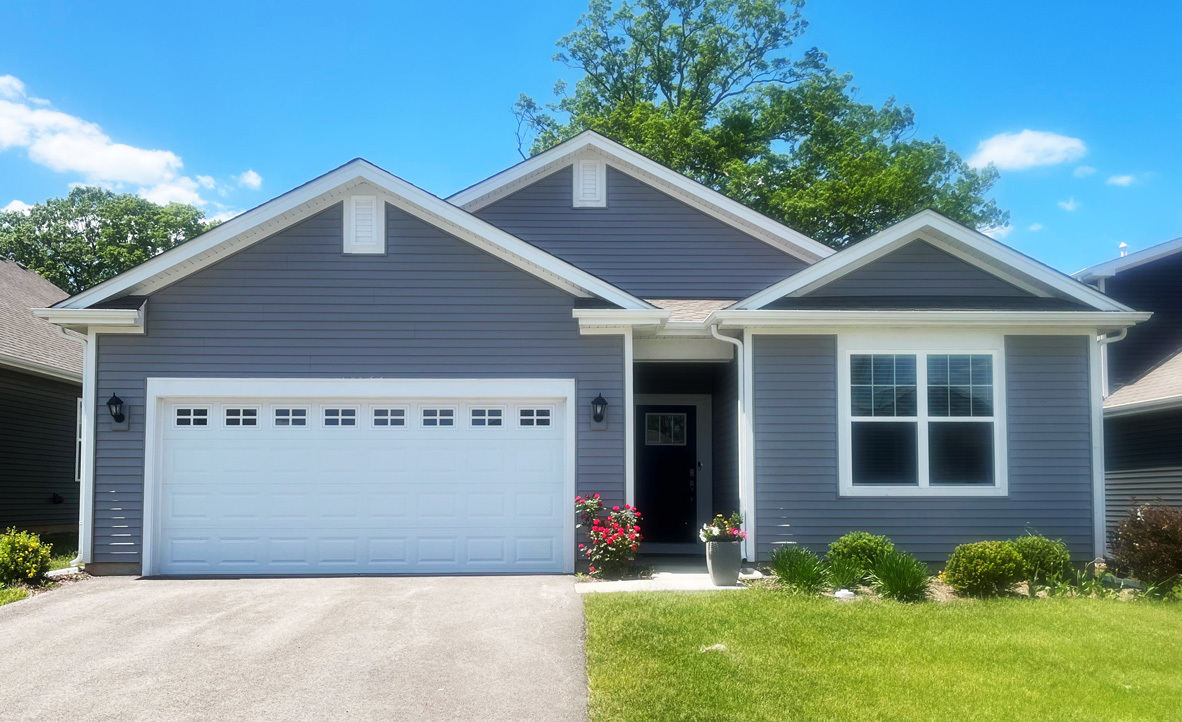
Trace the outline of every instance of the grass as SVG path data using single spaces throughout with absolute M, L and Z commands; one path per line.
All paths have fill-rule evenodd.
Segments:
M 0 588 L 0 606 L 25 599 L 29 596 L 29 591 L 22 587 L 16 587 L 14 588 Z
M 1003 599 L 910 605 L 862 600 L 851 603 L 758 590 L 724 593 L 624 593 L 585 595 L 591 720 L 759 720 L 1136 719 L 1157 720 L 1175 717 L 1182 704 L 1182 605 L 1081 599 Z M 701 651 L 714 644 L 725 644 L 726 651 Z
M 77 555 L 77 546 L 78 536 L 76 532 L 45 534 L 40 535 L 42 542 L 52 544 L 52 552 L 50 570 L 63 569 L 71 566 L 71 562 Z

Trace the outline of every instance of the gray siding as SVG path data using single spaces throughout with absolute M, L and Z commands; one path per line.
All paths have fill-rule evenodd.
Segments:
M 807 264 L 697 210 L 609 166 L 607 170 L 607 208 L 572 208 L 571 170 L 568 166 L 476 212 L 479 217 L 639 297 L 653 299 L 693 298 L 706 299 L 742 299 L 803 269 Z
M 914 241 L 808 294 L 813 297 L 851 296 L 968 297 L 1020 297 L 1032 295 L 924 241 Z
M 1109 526 L 1114 527 L 1132 506 L 1159 500 L 1174 506 L 1182 506 L 1182 410 L 1172 409 L 1105 419 L 1106 513 Z
M 574 378 L 578 380 L 578 488 L 581 493 L 599 492 L 610 503 L 623 503 L 623 373 L 620 336 L 580 336 L 571 315 L 572 297 L 392 207 L 387 206 L 388 256 L 343 255 L 340 204 L 151 296 L 148 308 L 148 333 L 144 336 L 101 336 L 98 349 L 98 399 L 116 391 L 130 406 L 130 431 L 113 431 L 107 414 L 99 413 L 96 455 L 95 562 L 139 562 L 141 549 L 145 378 L 150 376 L 321 377 L 529 377 Z M 610 400 L 607 431 L 590 431 L 588 406 L 598 392 Z
M 1182 276 L 1182 254 L 1176 254 L 1122 272 L 1104 281 L 1104 288 L 1107 295 L 1139 311 L 1149 311 L 1154 313 L 1149 320 L 1129 328 L 1126 339 L 1107 347 L 1109 378 L 1112 391 L 1133 381 L 1179 350 L 1182 345 L 1182 285 L 1178 281 Z
M 1092 557 L 1091 445 L 1086 338 L 1069 336 L 1015 336 L 1006 338 L 1009 472 L 1007 497 L 953 498 L 842 497 L 838 495 L 836 340 L 834 336 L 756 336 L 754 357 L 757 538 L 759 558 L 765 559 L 776 544 L 795 542 L 823 553 L 829 543 L 849 530 L 865 530 L 890 536 L 899 545 L 928 562 L 942 563 L 957 543 L 1021 535 L 1028 528 L 1065 541 L 1078 561 Z
M 714 435 L 712 453 L 713 460 L 712 501 L 714 513 L 728 514 L 739 509 L 738 470 L 738 436 L 737 361 L 731 360 L 715 374 L 715 383 L 712 401 Z
M 81 394 L 80 385 L 23 373 L 9 369 L 0 369 L 0 461 L 0 530 L 13 526 L 37 531 L 63 527 L 76 528 L 79 518 L 79 486 L 75 478 L 77 423 L 77 401 Z M 51 499 L 55 493 L 65 498 L 64 503 L 54 504 Z

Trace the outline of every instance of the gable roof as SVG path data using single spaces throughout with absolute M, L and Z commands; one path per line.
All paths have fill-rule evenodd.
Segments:
M 1035 296 L 1069 298 L 1099 311 L 1133 311 L 1130 308 L 1106 296 L 1095 289 L 1045 265 L 979 232 L 966 227 L 930 210 L 925 210 L 827 258 L 780 282 L 735 304 L 733 309 L 759 309 L 776 300 L 788 296 L 802 296 L 852 272 L 915 240 L 923 240 Z
M 814 262 L 832 255 L 834 250 L 723 195 L 626 147 L 592 131 L 584 132 L 485 180 L 448 197 L 449 202 L 470 212 L 474 212 L 545 176 L 569 165 L 579 158 L 595 157 L 605 160 L 608 164 L 717 219 L 783 251 L 809 262 Z
M 340 201 L 351 191 L 375 192 L 391 204 L 577 297 L 598 297 L 625 308 L 650 309 L 650 305 L 617 287 L 544 251 L 405 181 L 363 159 L 358 158 L 232 219 L 191 240 L 58 304 L 60 308 L 89 308 L 104 301 L 126 295 L 145 295 L 177 281 Z
M 1104 400 L 1104 410 L 1106 415 L 1119 415 L 1172 408 L 1182 406 L 1182 348 L 1135 380 L 1117 389 Z
M 50 305 L 64 299 L 67 294 L 39 275 L 14 261 L 0 257 L 0 365 L 49 376 L 77 381 L 81 379 L 82 365 L 82 344 L 66 339 L 53 324 L 35 316 L 31 309 Z
M 1182 252 L 1182 237 L 1180 237 L 1122 257 L 1088 267 L 1072 274 L 1074 278 L 1086 283 L 1113 276 L 1121 272 Z

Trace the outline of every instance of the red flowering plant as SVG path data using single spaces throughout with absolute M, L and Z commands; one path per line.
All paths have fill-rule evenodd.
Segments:
M 575 511 L 579 521 L 578 528 L 586 529 L 588 544 L 579 543 L 580 552 L 589 559 L 591 576 L 601 578 L 619 578 L 627 575 L 636 557 L 642 539 L 640 523 L 641 512 L 630 505 L 614 506 L 607 510 L 598 493 L 587 497 L 577 496 L 575 500 Z

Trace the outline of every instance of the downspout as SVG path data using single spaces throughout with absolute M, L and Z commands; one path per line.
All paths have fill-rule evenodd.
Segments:
M 1104 436 L 1103 403 L 1108 394 L 1108 375 L 1106 347 L 1125 338 L 1127 334 L 1127 327 L 1120 329 L 1114 336 L 1100 335 L 1095 336 L 1096 345 L 1090 354 L 1092 359 L 1091 372 L 1100 378 L 1093 380 L 1091 394 L 1094 407 L 1091 414 L 1093 481 L 1094 551 L 1097 558 L 1103 558 L 1107 553 L 1105 512 L 1106 508 L 1106 465 L 1104 451 Z
M 738 427 L 738 448 L 736 449 L 738 462 L 738 484 L 741 498 L 746 473 L 747 459 L 744 452 L 746 441 L 746 428 L 745 417 L 748 407 L 745 391 L 746 386 L 744 382 L 744 343 L 739 339 L 724 335 L 719 332 L 717 324 L 712 324 L 709 328 L 712 338 L 734 345 L 736 349 L 736 374 L 738 409 L 737 419 Z M 753 550 L 747 549 L 748 543 L 744 540 L 745 556 L 748 560 L 754 560 Z M 744 500 L 740 498 L 740 507 Z
M 1114 336 L 1100 335 L 1097 340 L 1101 350 L 1101 371 L 1102 397 L 1105 398 L 1109 395 L 1108 364 L 1107 351 L 1106 347 L 1110 344 L 1118 342 L 1126 338 L 1128 331 L 1128 327 L 1124 327 Z

